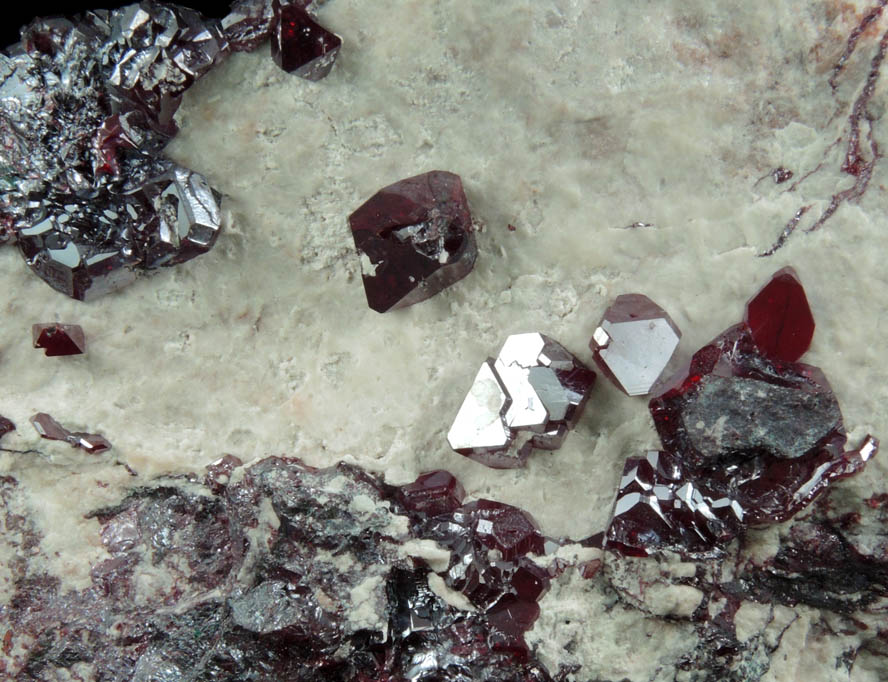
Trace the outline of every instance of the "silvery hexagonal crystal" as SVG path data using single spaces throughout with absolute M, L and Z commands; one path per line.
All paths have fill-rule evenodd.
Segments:
M 630 396 L 643 395 L 648 393 L 662 373 L 677 347 L 682 333 L 664 310 L 645 295 L 638 294 L 620 295 L 607 310 L 593 335 L 590 345 L 599 368 L 619 387 Z
M 533 448 L 552 450 L 560 447 L 568 431 L 578 419 L 595 379 L 595 374 L 558 343 L 540 333 L 526 333 L 509 336 L 496 359 L 488 358 L 480 368 L 448 434 L 448 441 L 454 450 L 493 468 L 513 468 L 523 466 Z

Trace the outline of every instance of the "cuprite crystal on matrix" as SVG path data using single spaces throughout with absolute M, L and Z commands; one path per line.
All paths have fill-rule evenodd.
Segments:
M 628 395 L 633 396 L 648 394 L 674 354 L 681 336 L 680 331 L 665 310 L 643 294 L 625 294 L 618 297 L 606 310 L 590 341 L 596 363 L 603 373 Z
M 322 27 L 305 10 L 302 2 L 281 2 L 281 0 L 272 0 L 272 8 L 273 16 L 270 28 L 271 54 L 276 64 L 285 71 L 310 80 L 319 80 L 329 74 L 342 43 L 341 38 Z
M 513 468 L 523 466 L 533 449 L 555 450 L 561 446 L 568 432 L 579 419 L 595 380 L 595 374 L 562 346 L 539 332 L 509 335 L 496 359 L 488 358 L 482 365 L 447 435 L 450 446 L 457 452 L 493 468 Z
M 663 385 L 648 405 L 664 451 L 657 454 L 657 462 L 630 458 L 627 462 L 604 545 L 615 552 L 645 554 L 666 548 L 690 556 L 718 555 L 727 541 L 746 527 L 785 521 L 821 495 L 833 481 L 858 473 L 878 451 L 878 440 L 868 435 L 858 447 L 846 450 L 847 438 L 839 405 L 821 369 L 786 359 L 797 359 L 809 345 L 814 324 L 803 289 L 792 269 L 783 269 L 749 303 L 745 322 L 733 326 L 695 353 L 688 365 Z M 756 333 L 748 323 L 758 324 Z
M 17 245 L 29 266 L 52 287 L 74 298 L 87 300 L 132 283 L 138 271 L 183 262 L 212 248 L 220 227 L 219 198 L 204 178 L 161 157 L 162 149 L 176 130 L 173 116 L 186 89 L 218 62 L 227 50 L 219 23 L 186 8 L 146 0 L 120 9 L 91 11 L 75 19 L 38 19 L 23 29 L 21 42 L 0 55 L 0 133 L 5 141 L 0 158 L 8 173 L 0 191 L 0 206 Z
M 37 413 L 29 419 L 34 428 L 43 439 L 65 441 L 73 447 L 81 449 L 90 454 L 98 454 L 108 450 L 112 447 L 110 442 L 101 435 L 83 432 L 70 431 L 57 422 L 52 416 L 46 413 Z
M 774 274 L 769 282 L 754 296 L 747 303 L 744 319 L 758 348 L 771 359 L 794 363 L 809 349 L 814 332 L 815 324 L 804 289 L 796 272 L 792 267 L 785 267 Z
M 687 555 L 707 556 L 736 535 L 743 526 L 744 512 L 741 505 L 730 497 L 712 496 L 687 476 L 677 456 L 669 452 L 649 451 L 644 457 L 626 459 L 610 523 L 605 536 L 605 547 L 623 554 L 645 556 L 656 550 L 671 549 Z
M 85 335 L 82 328 L 75 324 L 40 323 L 32 325 L 33 347 L 45 349 L 45 356 L 61 356 L 83 354 L 85 350 Z
M 348 217 L 356 248 L 361 258 L 363 284 L 369 306 L 379 312 L 405 307 L 427 299 L 466 276 L 473 269 L 477 252 L 469 207 L 459 176 L 445 171 L 431 171 L 392 184 L 380 190 Z
M 11 678 L 149 680 L 203 679 L 224 682 L 253 679 L 341 682 L 426 681 L 552 682 L 554 678 L 533 655 L 523 636 L 539 615 L 538 599 L 548 584 L 546 573 L 527 554 L 542 551 L 542 538 L 532 520 L 515 507 L 481 500 L 449 510 L 400 506 L 406 496 L 374 475 L 345 464 L 318 470 L 294 459 L 271 457 L 244 467 L 231 455 L 208 467 L 208 488 L 195 476 L 170 476 L 142 482 L 117 503 L 86 514 L 97 522 L 94 539 L 108 552 L 90 568 L 91 585 L 66 589 L 35 562 L 12 562 L 14 595 L 5 613 L 11 633 L 2 672 Z M 411 555 L 417 540 L 435 540 L 450 555 L 449 568 L 436 576 L 421 557 Z M 475 608 L 459 608 L 441 598 L 432 583 L 441 579 L 453 589 L 465 589 Z M 17 504 L 28 492 L 12 478 L 0 477 L 0 505 Z M 455 485 L 442 479 L 430 488 L 453 491 Z M 33 532 L 30 542 L 39 546 L 39 533 Z

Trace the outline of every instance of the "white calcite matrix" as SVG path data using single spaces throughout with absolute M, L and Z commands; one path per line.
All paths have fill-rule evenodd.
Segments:
M 791 263 L 804 283 L 818 328 L 806 361 L 825 370 L 853 441 L 888 433 L 885 304 L 888 300 L 886 160 L 876 162 L 866 193 L 842 205 L 817 231 L 806 232 L 838 193 L 858 181 L 843 171 L 850 117 L 888 24 L 888 15 L 874 18 L 831 86 L 828 82 L 852 32 L 871 6 L 864 1 L 712 3 L 707 0 L 624 1 L 436 0 L 432 2 L 329 0 L 317 10 L 318 21 L 344 39 L 335 67 L 320 83 L 289 76 L 270 60 L 267 48 L 233 56 L 190 89 L 177 116 L 181 131 L 166 151 L 173 160 L 200 173 L 223 194 L 223 230 L 212 252 L 176 268 L 143 277 L 127 288 L 86 304 L 58 294 L 27 270 L 14 247 L 0 247 L 0 291 L 4 291 L 0 344 L 0 413 L 19 427 L 0 441 L 0 475 L 15 476 L 31 492 L 27 512 L 46 538 L 35 561 L 76 589 L 89 583 L 89 565 L 108 557 L 86 512 L 119 500 L 126 487 L 159 473 L 197 471 L 227 452 L 247 461 L 285 452 L 317 467 L 351 461 L 400 485 L 433 468 L 453 471 L 471 499 L 486 496 L 530 511 L 546 536 L 582 538 L 605 529 L 624 459 L 659 447 L 644 398 L 629 398 L 607 381 L 597 382 L 583 416 L 557 453 L 537 453 L 522 470 L 493 470 L 452 451 L 445 436 L 483 359 L 510 334 L 535 330 L 556 339 L 591 367 L 590 337 L 608 304 L 620 293 L 648 292 L 669 312 L 683 335 L 670 370 L 742 316 L 744 301 L 777 269 Z M 701 662 L 676 666 L 699 642 L 692 616 L 719 611 L 718 599 L 681 585 L 693 576 L 681 562 L 646 559 L 650 590 L 621 562 L 608 555 L 592 579 L 569 567 L 540 601 L 541 615 L 527 639 L 554 675 L 564 663 L 566 680 L 721 680 Z M 368 308 L 346 217 L 367 197 L 391 181 L 438 168 L 460 174 L 477 226 L 477 265 L 470 275 L 424 303 L 381 315 Z M 876 682 L 888 676 L 884 649 L 871 642 L 877 619 L 860 615 L 858 630 L 827 609 L 745 603 L 737 617 L 738 635 L 761 651 L 745 679 Z M 86 355 L 50 359 L 31 347 L 30 325 L 49 320 L 80 324 L 88 336 Z M 40 439 L 27 420 L 45 411 L 72 430 L 104 434 L 114 448 L 99 456 Z M 858 501 L 886 491 L 887 459 L 876 456 L 862 473 L 838 484 L 842 501 Z M 887 149 L 886 76 L 876 81 L 862 130 Z M 789 526 L 754 533 L 730 552 L 766 561 Z M 19 550 L 5 543 L 0 558 L 0 614 L 13 593 L 7 559 Z M 809 207 L 780 249 L 762 258 L 802 207 Z M 775 184 L 775 168 L 792 169 L 794 178 Z

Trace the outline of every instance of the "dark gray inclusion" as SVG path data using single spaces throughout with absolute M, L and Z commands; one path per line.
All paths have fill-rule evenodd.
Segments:
M 808 452 L 826 436 L 841 425 L 841 414 L 836 398 L 830 390 L 811 392 L 772 384 L 748 378 L 709 376 L 702 380 L 702 386 L 689 400 L 684 410 L 683 421 L 690 444 L 704 456 L 716 458 L 742 453 L 756 454 L 764 451 L 781 458 L 797 458 Z

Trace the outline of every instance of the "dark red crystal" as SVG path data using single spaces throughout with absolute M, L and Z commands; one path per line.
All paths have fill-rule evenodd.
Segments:
M 753 338 L 763 354 L 774 360 L 789 362 L 795 362 L 808 350 L 814 333 L 815 323 L 803 287 L 797 274 L 793 268 L 785 267 L 774 274 L 769 282 L 747 303 L 744 321 L 750 328 Z
M 488 548 L 498 550 L 504 560 L 508 561 L 530 553 L 537 554 L 544 554 L 544 538 L 539 532 L 537 524 L 526 512 L 507 504 L 482 499 L 471 502 L 461 507 L 460 511 L 470 522 L 478 539 Z
M 82 354 L 85 350 L 85 335 L 80 325 L 68 324 L 43 323 L 32 325 L 33 347 L 45 349 L 45 356 L 60 356 Z
M 112 447 L 110 442 L 101 435 L 82 432 L 71 432 L 56 421 L 53 417 L 46 413 L 38 413 L 29 419 L 40 436 L 46 439 L 65 441 L 74 447 L 82 449 L 90 454 L 97 454 L 108 450 Z
M 762 355 L 748 328 L 742 324 L 729 329 L 695 354 L 688 367 L 667 382 L 662 392 L 650 401 L 649 407 L 664 449 L 679 456 L 684 464 L 725 466 L 764 456 L 779 459 L 800 458 L 826 448 L 835 456 L 841 454 L 845 439 L 840 409 L 828 383 L 819 368 L 803 364 L 774 361 Z
M 473 269 L 477 251 L 468 204 L 459 176 L 445 171 L 433 171 L 399 181 L 382 189 L 351 214 L 349 221 L 356 247 L 363 260 L 363 281 L 369 306 L 379 312 L 404 307 L 425 300 L 464 277 Z
M 677 457 L 667 452 L 651 451 L 643 458 L 630 458 L 626 460 L 611 521 L 606 534 L 606 548 L 631 556 L 646 556 L 655 550 L 670 549 L 689 555 L 704 556 L 735 536 L 742 527 L 744 512 L 740 504 L 728 497 L 714 497 L 688 476 L 682 469 Z
M 327 75 L 331 69 L 342 42 L 340 37 L 330 32 L 315 22 L 300 3 L 281 4 L 280 0 L 273 0 L 273 18 L 271 24 L 271 55 L 277 65 L 285 71 L 310 80 L 319 80 Z
M 465 490 L 458 480 L 449 472 L 442 470 L 436 470 L 419 476 L 414 483 L 399 487 L 397 495 L 399 500 L 409 512 L 430 517 L 453 512 L 462 504 L 465 494 Z
M 14 430 L 16 427 L 12 421 L 0 415 L 0 438 Z

